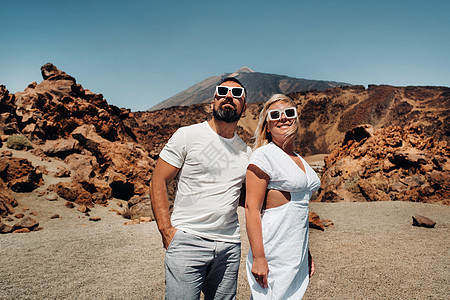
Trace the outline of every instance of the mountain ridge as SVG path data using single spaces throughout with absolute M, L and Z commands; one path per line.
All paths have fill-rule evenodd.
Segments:
M 272 95 L 278 93 L 288 94 L 297 92 L 301 92 L 311 90 L 323 91 L 331 88 L 351 85 L 348 83 L 333 81 L 318 80 L 290 77 L 286 75 L 282 75 L 267 73 L 257 72 L 245 66 L 232 73 L 225 73 L 221 75 L 209 77 L 165 100 L 147 110 L 152 111 L 173 106 L 186 106 L 194 104 L 209 103 L 213 94 L 215 86 L 222 80 L 227 77 L 234 77 L 241 81 L 247 90 L 247 103 L 254 103 L 266 101 Z

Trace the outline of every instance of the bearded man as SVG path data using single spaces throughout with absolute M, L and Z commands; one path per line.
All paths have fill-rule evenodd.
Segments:
M 236 299 L 237 280 L 241 253 L 240 235 L 237 210 L 245 177 L 246 168 L 251 150 L 235 132 L 238 121 L 246 108 L 246 89 L 237 79 L 230 77 L 225 79 L 216 87 L 211 105 L 213 117 L 208 121 L 178 129 L 170 139 L 161 152 L 153 174 L 150 186 L 152 207 L 165 250 L 165 299 L 199 299 L 202 290 L 206 299 Z M 170 217 L 167 190 L 167 184 L 178 175 L 177 188 L 172 215 Z

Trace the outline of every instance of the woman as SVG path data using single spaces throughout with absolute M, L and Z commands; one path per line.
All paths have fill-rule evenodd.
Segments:
M 255 136 L 256 137 L 254 151 L 250 159 L 246 175 L 246 204 L 245 209 L 247 232 L 251 248 L 247 257 L 247 275 L 251 290 L 253 299 L 302 299 L 310 278 L 314 272 L 314 264 L 308 248 L 309 237 L 308 224 L 308 206 L 312 192 L 320 187 L 320 181 L 314 170 L 308 165 L 304 159 L 294 152 L 294 137 L 298 130 L 298 120 L 296 107 L 292 100 L 284 95 L 278 94 L 271 97 L 265 104 L 260 114 Z

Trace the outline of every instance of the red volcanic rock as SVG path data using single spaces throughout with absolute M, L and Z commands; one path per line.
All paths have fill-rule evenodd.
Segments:
M 415 226 L 421 227 L 434 228 L 436 224 L 437 223 L 428 218 L 420 215 L 416 215 L 412 217 L 413 221 L 412 225 Z
M 16 229 L 11 233 L 26 233 L 31 232 L 31 230 L 27 228 L 18 228 L 20 229 Z
M 358 186 L 361 193 L 367 201 L 387 201 L 391 200 L 388 194 L 387 194 L 382 190 L 376 188 L 377 185 L 382 185 L 382 183 L 380 184 L 373 183 L 368 180 L 364 179 L 360 179 L 358 183 Z
M 374 131 L 371 125 L 364 125 L 356 126 L 345 134 L 344 141 L 341 143 L 344 144 L 344 145 L 351 142 L 359 142 L 363 140 L 372 136 Z
M 412 126 L 403 128 L 392 126 L 377 131 L 372 135 L 362 139 L 347 139 L 325 159 L 325 168 L 321 179 L 322 187 L 316 200 L 329 202 L 342 201 L 379 201 L 396 200 L 450 204 L 450 150 L 445 142 L 436 143 L 434 138 L 425 136 L 419 126 Z
M 54 177 L 61 178 L 66 177 L 70 177 L 71 173 L 71 171 L 67 169 L 63 168 L 59 166 L 58 166 L 56 171 L 53 173 Z
M 14 230 L 22 228 L 26 228 L 30 230 L 31 231 L 35 230 L 39 225 L 38 221 L 28 216 L 25 216 L 21 221 L 17 223 L 13 226 Z
M 94 126 L 90 125 L 85 125 L 78 128 L 72 132 L 72 136 L 79 141 L 81 146 L 91 153 L 99 164 L 97 169 L 93 165 L 93 171 L 96 171 L 96 178 L 103 178 L 108 183 L 112 190 L 112 196 L 119 199 L 128 200 L 135 194 L 142 194 L 146 191 L 151 178 L 151 166 L 154 165 L 154 160 L 149 157 L 147 151 L 141 146 L 133 142 L 126 143 L 118 142 L 111 142 L 103 138 L 97 134 Z M 101 169 L 103 174 L 98 174 Z
M 13 94 L 9 94 L 9 92 L 4 85 L 0 85 L 0 135 L 6 134 L 7 135 L 11 135 L 19 132 L 18 122 L 14 111 L 15 105 L 14 107 L 15 95 Z M 0 146 L 3 144 L 0 140 Z
M 64 161 L 72 171 L 73 177 L 76 181 L 84 181 L 88 182 L 91 178 L 95 176 L 95 172 L 93 171 L 98 171 L 99 166 L 95 157 L 96 156 L 89 155 L 77 154 L 73 154 L 66 157 Z
M 0 160 L 0 177 L 6 184 L 9 188 L 15 192 L 30 192 L 43 184 L 42 174 L 37 171 L 27 159 L 14 158 L 12 157 Z
M 60 218 L 60 215 L 58 214 L 54 214 L 56 215 L 53 215 L 49 218 L 54 219 Z
M 13 232 L 13 227 L 10 226 L 6 224 L 0 222 L 0 234 L 4 234 Z
M 0 178 L 0 216 L 4 217 L 10 214 L 14 213 L 14 211 L 13 207 L 17 206 L 18 205 L 16 200 L 12 197 L 10 191 L 7 187 L 5 183 Z
M 56 185 L 52 186 L 52 189 L 62 198 L 70 202 L 74 202 L 81 205 L 93 206 L 93 202 L 91 194 L 83 188 L 82 184 L 71 182 L 61 182 Z
M 133 225 L 140 224 L 140 219 L 134 219 L 129 221 L 128 221 L 123 224 L 124 225 Z
M 326 227 L 333 227 L 334 225 L 334 224 L 331 220 L 327 219 L 323 220 L 322 219 L 322 224 Z
M 101 218 L 99 217 L 91 217 L 90 216 L 89 221 L 93 221 L 96 222 L 101 220 Z
M 152 209 L 150 197 L 149 195 L 145 195 L 141 196 L 135 195 L 135 196 L 131 198 L 128 202 L 128 207 L 123 210 L 122 214 L 125 218 L 132 219 L 138 219 L 142 217 L 150 217 L 153 221 L 154 217 Z
M 44 80 L 46 80 L 50 78 L 54 79 L 57 78 L 65 78 L 72 81 L 75 81 L 75 79 L 69 76 L 64 72 L 56 68 L 57 67 L 50 63 L 47 63 L 41 67 L 41 73 Z
M 83 213 L 86 213 L 90 211 L 90 209 L 84 205 L 82 205 L 78 207 L 77 210 Z
M 324 226 L 318 214 L 314 212 L 309 212 L 309 227 L 311 228 L 318 229 L 323 231 L 324 230 Z
M 15 107 L 11 114 L 15 119 L 20 120 L 17 124 L 18 129 L 33 139 L 50 140 L 67 137 L 69 133 L 79 126 L 85 124 L 95 124 L 101 136 L 111 141 L 134 141 L 135 137 L 131 129 L 125 126 L 122 119 L 128 117 L 130 112 L 108 104 L 101 94 L 95 94 L 76 83 L 76 80 L 51 64 L 46 64 L 41 69 L 44 80 L 38 84 L 34 82 L 23 91 L 15 94 L 13 99 L 7 101 Z
M 46 141 L 44 145 L 40 147 L 43 152 L 48 156 L 55 156 L 60 158 L 64 158 L 71 154 L 80 152 L 80 149 L 78 145 L 79 143 L 78 141 L 72 138 L 68 138 L 70 139 L 66 139 L 50 140 Z
M 13 216 L 18 219 L 24 218 L 25 215 L 23 213 L 19 213 Z

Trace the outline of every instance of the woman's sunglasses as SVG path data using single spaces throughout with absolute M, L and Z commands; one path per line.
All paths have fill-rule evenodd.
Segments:
M 296 118 L 297 116 L 297 111 L 295 107 L 286 107 L 288 108 L 280 109 L 273 109 L 268 111 L 268 119 L 271 121 L 276 121 L 281 119 L 281 116 L 283 112 L 285 116 L 288 119 Z
M 244 88 L 240 87 L 236 87 L 220 86 L 216 86 L 216 94 L 220 97 L 226 97 L 226 96 L 231 89 L 231 93 L 234 98 L 241 98 L 244 94 Z

